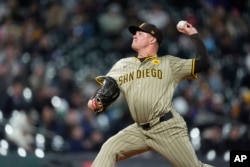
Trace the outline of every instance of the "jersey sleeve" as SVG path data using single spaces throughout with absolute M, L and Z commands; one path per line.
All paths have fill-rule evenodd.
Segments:
M 138 59 L 134 57 L 126 57 L 128 58 L 123 58 L 117 61 L 105 75 L 106 76 L 113 77 L 111 78 L 115 79 L 119 86 L 122 84 L 120 78 L 125 74 L 127 74 L 133 70 L 133 67 L 131 68 L 129 67 L 133 66 L 138 63 Z M 101 83 L 97 81 L 98 77 L 96 77 L 96 81 L 99 83 Z
M 113 65 L 111 69 L 110 69 L 106 75 L 107 76 L 113 77 L 113 78 L 117 79 L 117 78 L 120 73 L 122 64 L 122 59 L 120 60 Z
M 196 79 L 197 78 L 197 74 L 194 72 L 195 64 L 195 59 L 182 59 L 178 57 L 170 56 L 169 57 L 169 63 L 172 75 L 172 76 L 174 79 L 175 80 L 192 79 Z

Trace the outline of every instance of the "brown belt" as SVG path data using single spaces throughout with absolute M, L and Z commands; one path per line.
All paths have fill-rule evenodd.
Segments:
M 159 118 L 159 122 L 158 123 L 169 120 L 169 119 L 173 118 L 173 115 L 171 111 L 168 112 Z M 144 130 L 149 130 L 152 126 L 151 127 L 150 123 L 146 123 L 142 125 L 138 125 Z

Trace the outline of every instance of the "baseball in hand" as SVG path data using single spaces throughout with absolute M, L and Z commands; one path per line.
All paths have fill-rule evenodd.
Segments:
M 178 22 L 177 27 L 177 28 L 181 30 L 181 29 L 185 29 L 184 28 L 186 21 L 181 20 L 181 21 Z

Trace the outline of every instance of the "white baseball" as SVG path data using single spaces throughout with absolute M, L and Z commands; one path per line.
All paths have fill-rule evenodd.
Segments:
M 184 28 L 186 21 L 181 20 L 181 21 L 178 22 L 177 27 L 179 29 L 184 29 Z

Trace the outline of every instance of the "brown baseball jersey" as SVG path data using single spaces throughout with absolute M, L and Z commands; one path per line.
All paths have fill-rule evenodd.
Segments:
M 119 60 L 111 69 L 107 74 L 115 79 L 119 85 L 121 90 L 126 98 L 132 117 L 135 123 L 122 130 L 104 143 L 100 151 L 94 161 L 91 167 L 114 167 L 116 162 L 147 151 L 153 150 L 164 156 L 173 166 L 180 167 L 189 167 L 193 166 L 198 167 L 211 165 L 201 163 L 197 158 L 195 152 L 189 139 L 187 128 L 184 120 L 174 109 L 171 102 L 175 89 L 180 82 L 186 78 L 196 78 L 196 74 L 194 74 L 194 63 L 195 59 L 183 59 L 169 55 L 160 57 L 156 56 L 151 56 L 141 60 L 135 57 L 130 57 Z M 167 113 L 170 113 L 174 116 L 170 119 L 159 123 L 159 118 Z M 151 127 L 146 130 L 142 128 L 142 125 L 149 123 Z

